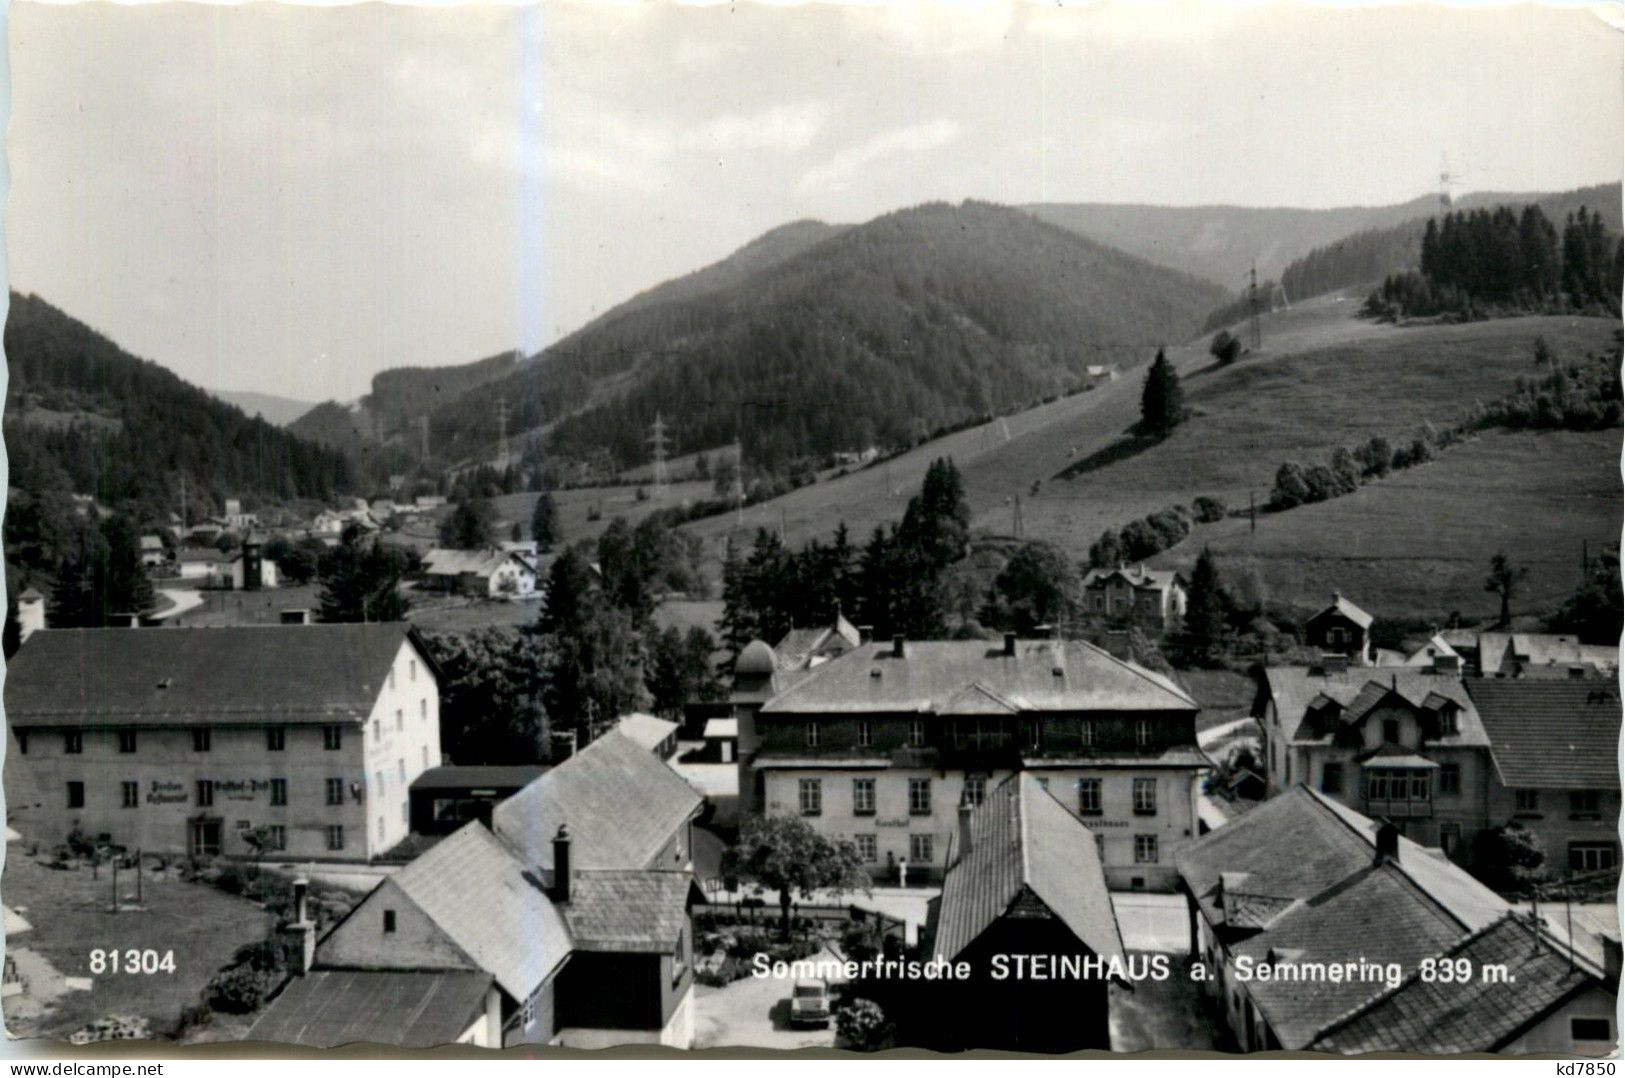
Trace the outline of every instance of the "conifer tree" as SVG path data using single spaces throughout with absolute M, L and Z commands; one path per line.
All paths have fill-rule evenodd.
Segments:
M 1148 434 L 1166 435 L 1183 420 L 1183 392 L 1176 372 L 1160 348 L 1147 376 L 1142 394 L 1142 426 Z

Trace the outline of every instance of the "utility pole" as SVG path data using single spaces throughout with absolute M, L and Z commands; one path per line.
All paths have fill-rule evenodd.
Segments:
M 653 464 L 653 483 L 657 496 L 663 497 L 669 482 L 667 462 L 667 450 L 668 440 L 662 414 L 658 412 L 655 420 L 651 427 L 651 432 L 647 441 L 651 444 Z
M 429 418 L 426 414 L 419 418 L 419 424 L 421 432 L 421 459 L 426 465 L 429 459 Z
M 1261 332 L 1259 312 L 1256 264 L 1250 269 L 1249 284 L 1249 303 L 1251 315 L 1250 321 L 1251 325 L 1252 346 L 1255 351 L 1261 346 Z
M 508 462 L 508 456 L 506 432 L 507 405 L 505 396 L 499 398 L 499 411 L 498 415 L 499 429 L 497 467 L 499 471 L 506 469 Z
M 734 487 L 733 494 L 736 505 L 736 527 L 743 527 L 743 506 L 744 492 L 742 472 L 743 470 L 742 441 L 736 430 L 734 466 Z

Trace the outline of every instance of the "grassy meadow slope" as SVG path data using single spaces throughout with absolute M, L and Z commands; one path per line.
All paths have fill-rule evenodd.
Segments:
M 745 527 L 783 527 L 792 543 L 828 533 L 843 518 L 860 538 L 878 523 L 897 519 L 932 458 L 951 455 L 963 473 L 977 530 L 1010 534 L 1017 494 L 1025 536 L 1050 540 L 1081 558 L 1102 530 L 1204 494 L 1244 507 L 1250 490 L 1263 500 L 1283 459 L 1320 463 L 1337 447 L 1380 436 L 1409 439 L 1425 421 L 1448 422 L 1459 418 L 1475 400 L 1500 396 L 1531 371 L 1534 337 L 1543 335 L 1560 356 L 1578 356 L 1611 343 L 1617 321 L 1581 318 L 1522 318 L 1458 325 L 1392 326 L 1357 318 L 1357 289 L 1312 300 L 1264 319 L 1265 346 L 1226 370 L 1214 369 L 1203 340 L 1168 351 L 1181 373 L 1192 418 L 1163 444 L 1069 480 L 1056 476 L 1120 439 L 1137 419 L 1144 365 L 1097 389 L 926 444 L 893 461 L 747 509 Z M 1465 561 L 1446 576 L 1395 596 L 1407 613 L 1483 607 L 1481 543 L 1459 541 L 1476 528 L 1487 537 L 1508 518 L 1520 516 L 1562 527 L 1545 541 L 1559 550 L 1542 564 L 1578 563 L 1578 536 L 1599 542 L 1619 533 L 1618 433 L 1569 439 L 1529 434 L 1509 436 L 1502 456 L 1524 464 L 1491 470 L 1473 498 L 1420 498 L 1402 547 L 1404 559 L 1428 553 L 1426 509 L 1448 517 Z M 1381 576 L 1383 559 L 1393 557 L 1392 528 L 1370 513 L 1347 518 L 1346 502 L 1379 503 L 1438 475 L 1449 493 L 1451 477 L 1500 442 L 1489 437 L 1446 453 L 1439 462 L 1374 485 L 1357 496 L 1269 517 L 1269 529 L 1291 529 L 1292 539 L 1270 555 L 1298 550 L 1303 567 L 1350 549 L 1370 551 L 1365 581 Z M 1331 585 L 1313 572 L 1285 567 L 1267 575 L 1281 600 L 1311 602 Z M 1536 446 L 1590 447 L 1549 466 L 1568 479 L 1554 491 Z M 1189 561 L 1210 536 L 1231 535 L 1232 523 L 1204 526 L 1169 558 Z M 735 526 L 732 515 L 690 525 L 716 544 Z M 1299 515 L 1320 512 L 1340 521 L 1333 531 L 1292 523 Z M 1557 577 L 1545 570 L 1531 588 L 1551 591 Z

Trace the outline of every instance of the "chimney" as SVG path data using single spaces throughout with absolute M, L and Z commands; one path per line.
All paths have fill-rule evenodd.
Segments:
M 860 644 L 865 644 L 871 641 L 873 637 L 873 625 L 857 625 L 860 639 Z
M 1014 657 L 1016 654 L 1016 647 L 1017 635 L 1013 632 L 1007 632 L 1003 634 L 1003 655 L 1006 657 Z
M 552 841 L 553 851 L 553 871 L 551 897 L 554 902 L 560 904 L 569 904 L 571 896 L 571 839 L 566 826 L 562 823 Z
M 1379 865 L 1390 861 L 1397 864 L 1399 860 L 1399 849 L 1398 844 L 1399 832 L 1396 826 L 1386 819 L 1379 822 L 1375 837 L 1376 854 L 1375 863 Z
M 970 851 L 972 843 L 971 832 L 971 821 L 973 813 L 973 809 L 968 800 L 962 799 L 958 809 L 958 860 L 962 861 Z
M 309 918 L 308 903 L 308 881 L 301 876 L 293 881 L 293 920 L 284 927 L 284 944 L 291 973 L 295 976 L 302 976 L 310 972 L 314 964 L 316 937 L 316 924 Z
M 1435 674 L 1456 674 L 1460 672 L 1460 659 L 1458 655 L 1434 654 L 1433 670 Z
M 280 623 L 287 625 L 307 625 L 311 623 L 310 610 L 305 608 L 288 608 L 280 611 Z
M 902 659 L 905 654 L 905 637 L 900 634 L 893 637 L 892 657 Z

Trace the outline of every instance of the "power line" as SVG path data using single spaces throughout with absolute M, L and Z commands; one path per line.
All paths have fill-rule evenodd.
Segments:
M 648 440 L 652 448 L 653 464 L 653 482 L 657 495 L 664 495 L 669 482 L 667 463 L 667 441 L 666 428 L 661 413 L 657 412 Z

